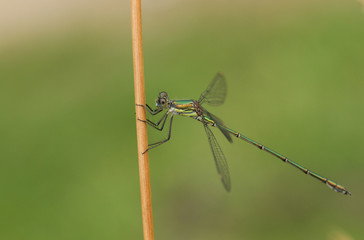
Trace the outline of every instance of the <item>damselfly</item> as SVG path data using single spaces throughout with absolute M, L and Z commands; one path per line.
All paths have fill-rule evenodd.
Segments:
M 145 122 L 157 130 L 162 131 L 169 116 L 170 116 L 170 122 L 168 136 L 167 138 L 161 141 L 149 144 L 147 151 L 161 145 L 170 140 L 172 128 L 172 123 L 174 115 L 189 117 L 198 120 L 203 124 L 215 162 L 219 176 L 226 190 L 230 191 L 231 188 L 230 177 L 227 161 L 210 127 L 217 127 L 227 139 L 230 142 L 232 142 L 232 136 L 243 140 L 269 153 L 283 161 L 295 167 L 305 173 L 324 183 L 330 188 L 337 192 L 352 195 L 345 187 L 317 174 L 294 162 L 286 157 L 255 141 L 246 137 L 239 133 L 225 126 L 223 122 L 217 117 L 206 110 L 202 105 L 205 103 L 212 106 L 217 106 L 224 103 L 226 96 L 226 82 L 224 76 L 219 73 L 215 77 L 205 91 L 201 95 L 198 101 L 192 99 L 184 100 L 171 100 L 166 92 L 160 92 L 157 100 L 156 101 L 156 108 L 152 109 L 149 105 L 137 105 L 144 107 L 151 115 L 156 115 L 166 110 L 166 111 L 159 121 L 155 123 L 149 119 L 145 120 L 138 120 Z

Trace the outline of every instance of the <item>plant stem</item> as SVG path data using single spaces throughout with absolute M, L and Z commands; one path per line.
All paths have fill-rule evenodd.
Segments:
M 138 119 L 146 119 L 146 113 L 144 108 L 136 105 L 136 119 L 137 141 L 138 148 L 139 170 L 140 184 L 141 200 L 142 214 L 143 226 L 144 240 L 153 240 L 154 236 L 152 211 L 151 190 L 150 183 L 149 160 L 149 155 L 147 151 L 144 155 L 143 153 L 148 147 L 147 129 L 146 124 Z M 134 75 L 135 103 L 138 104 L 145 105 L 144 69 L 143 62 L 142 39 L 141 5 L 141 0 L 131 0 L 132 36 L 133 53 Z

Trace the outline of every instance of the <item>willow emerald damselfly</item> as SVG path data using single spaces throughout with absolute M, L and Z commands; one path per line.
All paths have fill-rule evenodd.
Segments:
M 231 190 L 231 186 L 229 170 L 227 162 L 223 152 L 210 128 L 211 127 L 217 127 L 223 134 L 229 142 L 232 142 L 232 136 L 243 140 L 257 147 L 262 150 L 267 152 L 307 174 L 324 183 L 330 188 L 337 192 L 350 195 L 351 194 L 345 187 L 315 173 L 289 159 L 283 155 L 225 126 L 223 122 L 217 117 L 205 109 L 202 105 L 207 104 L 213 106 L 217 106 L 224 103 L 226 96 L 226 82 L 224 77 L 222 74 L 218 73 L 207 88 L 201 95 L 199 100 L 190 99 L 182 100 L 171 100 L 166 92 L 160 92 L 156 102 L 156 108 L 152 109 L 149 105 L 137 105 L 145 108 L 150 114 L 155 115 L 165 112 L 158 122 L 154 122 L 148 119 L 146 120 L 138 120 L 145 122 L 157 130 L 162 131 L 168 118 L 170 117 L 168 137 L 163 140 L 148 145 L 147 151 L 161 145 L 170 140 L 172 128 L 172 124 L 174 116 L 184 116 L 192 118 L 199 121 L 203 124 L 215 162 L 219 176 L 227 192 Z

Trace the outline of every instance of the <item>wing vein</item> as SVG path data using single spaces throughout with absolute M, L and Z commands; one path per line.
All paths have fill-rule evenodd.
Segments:
M 224 186 L 228 193 L 231 189 L 230 177 L 228 165 L 225 157 L 223 152 L 220 147 L 214 135 L 211 130 L 208 126 L 207 123 L 204 123 L 204 126 L 208 139 L 215 162 L 217 170 L 217 171 Z

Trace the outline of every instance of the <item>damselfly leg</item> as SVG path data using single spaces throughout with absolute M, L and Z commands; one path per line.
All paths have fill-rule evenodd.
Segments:
M 164 129 L 165 124 L 170 112 L 168 110 L 157 123 L 155 123 L 152 121 L 148 119 L 144 120 L 138 119 L 140 121 L 144 122 L 153 127 L 153 128 L 158 130 L 161 131 Z M 172 128 L 173 114 L 170 119 L 170 123 L 169 130 L 167 138 L 164 139 L 160 141 L 154 143 L 148 144 L 148 148 L 143 152 L 143 154 L 149 150 L 159 146 L 166 142 L 170 140 Z M 147 105 L 141 105 L 137 104 L 137 106 L 139 106 L 144 107 L 147 111 L 153 115 L 157 115 L 159 113 L 163 111 L 163 109 L 152 109 Z M 163 122 L 161 127 L 159 129 L 158 127 L 161 123 L 162 122 Z

